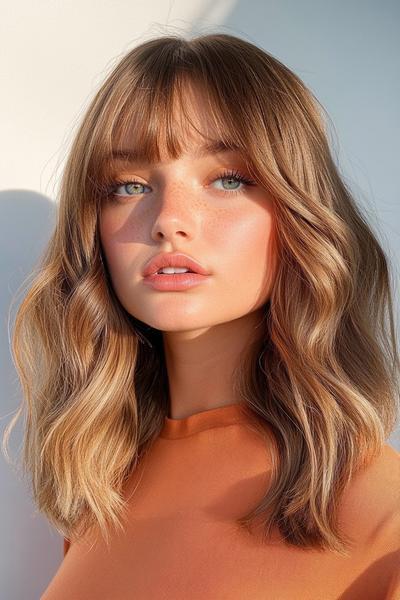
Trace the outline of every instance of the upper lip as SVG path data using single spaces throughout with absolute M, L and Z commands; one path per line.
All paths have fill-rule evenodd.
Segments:
M 185 254 L 184 253 L 173 253 L 160 253 L 153 257 L 145 266 L 143 272 L 144 277 L 154 274 L 163 267 L 176 267 L 187 268 L 194 272 L 204 275 L 208 275 L 208 272 L 194 259 Z

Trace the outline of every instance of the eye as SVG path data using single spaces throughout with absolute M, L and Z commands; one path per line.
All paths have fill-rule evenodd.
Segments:
M 129 196 L 140 195 L 143 193 L 142 188 L 149 187 L 136 180 L 131 181 L 129 180 L 122 180 L 118 181 L 114 181 L 108 190 L 108 196 Z M 119 193 L 118 192 L 119 187 L 125 188 L 125 192 Z
M 241 173 L 237 170 L 226 170 L 217 176 L 213 181 L 214 182 L 221 180 L 222 181 L 226 180 L 228 187 L 219 188 L 219 192 L 220 191 L 231 193 L 239 193 L 243 191 L 242 187 L 248 186 L 252 186 L 256 185 L 256 182 L 250 179 Z M 231 187 L 233 185 L 236 187 Z

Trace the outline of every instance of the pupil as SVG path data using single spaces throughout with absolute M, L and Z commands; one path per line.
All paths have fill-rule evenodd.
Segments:
M 142 184 L 127 184 L 126 187 L 129 192 L 136 191 L 134 190 L 138 189 L 136 188 Z
M 233 184 L 238 183 L 239 183 L 235 178 L 229 177 L 230 178 L 225 178 L 225 179 L 228 183 L 229 187 L 233 182 Z

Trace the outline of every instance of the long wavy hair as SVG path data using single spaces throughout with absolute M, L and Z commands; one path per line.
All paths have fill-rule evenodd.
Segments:
M 114 159 L 122 149 L 121 141 L 129 134 L 133 145 L 150 161 L 159 161 L 162 142 L 173 159 L 181 154 L 181 141 L 173 124 L 177 114 L 186 119 L 185 96 L 188 82 L 201 86 L 209 114 L 222 141 L 243 152 L 252 175 L 273 197 L 277 258 L 276 278 L 264 312 L 262 338 L 252 347 L 234 378 L 245 409 L 261 431 L 273 432 L 272 476 L 263 500 L 236 523 L 247 529 L 260 518 L 265 541 L 276 526 L 287 544 L 297 547 L 327 549 L 347 556 L 349 540 L 338 526 L 339 497 L 355 473 L 379 453 L 397 423 L 399 362 L 388 259 L 333 160 L 325 111 L 300 78 L 272 55 L 247 40 L 220 32 L 188 39 L 173 34 L 147 40 L 118 58 L 90 103 L 77 128 L 62 175 L 55 228 L 17 312 L 12 337 L 12 354 L 22 385 L 24 400 L 5 432 L 2 444 L 8 459 L 7 440 L 23 409 L 27 411 L 22 465 L 31 478 L 35 504 L 64 537 L 77 540 L 96 523 L 108 543 L 109 527 L 123 528 L 124 484 L 161 430 L 168 411 L 168 381 L 161 332 L 136 319 L 124 309 L 113 290 L 99 236 L 99 215 L 113 176 Z

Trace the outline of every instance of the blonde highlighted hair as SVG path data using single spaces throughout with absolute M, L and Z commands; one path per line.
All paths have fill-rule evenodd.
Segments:
M 5 455 L 10 431 L 25 408 L 23 467 L 31 476 L 35 504 L 63 536 L 76 540 L 96 523 L 108 541 L 109 526 L 123 527 L 124 484 L 161 430 L 168 411 L 168 381 L 163 352 L 162 334 L 129 314 L 120 303 L 112 287 L 99 236 L 99 216 L 113 173 L 113 160 L 127 134 L 138 151 L 150 161 L 159 161 L 162 144 L 173 159 L 182 151 L 174 123 L 177 113 L 184 121 L 186 84 L 197 84 L 205 94 L 208 111 L 222 142 L 243 152 L 252 175 L 273 197 L 278 269 L 270 297 L 265 306 L 264 330 L 236 375 L 235 386 L 258 427 L 274 434 L 273 477 L 263 500 L 237 523 L 246 528 L 260 518 L 266 541 L 273 526 L 278 528 L 286 543 L 303 548 L 320 548 L 346 555 L 349 541 L 338 528 L 337 512 L 340 495 L 356 471 L 377 455 L 397 422 L 399 366 L 388 259 L 345 184 L 332 158 L 323 110 L 309 89 L 295 74 L 272 55 L 248 41 L 222 32 L 188 39 L 170 34 L 139 44 L 120 59 L 94 96 L 73 140 L 61 182 L 56 226 L 16 316 L 12 340 L 13 355 L 25 398 L 2 438 Z

